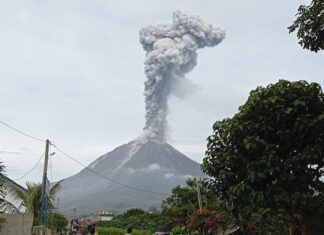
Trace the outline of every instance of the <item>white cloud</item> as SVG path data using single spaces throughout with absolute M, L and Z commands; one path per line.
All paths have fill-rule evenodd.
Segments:
M 150 164 L 146 170 L 146 171 L 151 172 L 151 171 L 160 170 L 161 168 L 158 164 L 154 163 L 152 164 Z
M 165 169 L 161 168 L 159 164 L 155 163 L 151 164 L 147 167 L 146 168 L 142 168 L 136 169 L 128 168 L 127 171 L 129 174 L 132 174 L 136 172 L 148 172 L 161 171 L 165 171 Z
M 167 179 L 174 177 L 174 174 L 172 173 L 167 173 L 163 175 L 165 176 L 164 177 Z

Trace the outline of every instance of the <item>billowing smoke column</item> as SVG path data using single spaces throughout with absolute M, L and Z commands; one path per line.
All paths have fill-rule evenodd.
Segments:
M 185 74 L 191 71 L 197 65 L 197 49 L 215 46 L 223 40 L 225 36 L 225 32 L 221 28 L 202 22 L 201 17 L 177 10 L 172 14 L 172 22 L 163 24 L 145 26 L 140 31 L 140 41 L 146 53 L 145 66 L 145 73 L 147 77 L 145 84 L 145 92 L 144 92 L 146 107 L 146 123 L 144 128 L 144 132 L 147 138 L 156 140 L 160 142 L 166 142 L 167 121 L 166 119 L 168 108 L 167 100 L 170 93 L 183 97 L 188 90 L 191 90 L 186 88 L 192 86 L 190 81 L 185 78 Z

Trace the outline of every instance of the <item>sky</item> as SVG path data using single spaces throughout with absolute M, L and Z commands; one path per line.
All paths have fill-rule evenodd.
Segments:
M 234 115 L 246 100 L 250 91 L 258 86 L 264 86 L 282 79 L 316 82 L 324 87 L 324 52 L 315 53 L 301 49 L 295 33 L 289 34 L 287 28 L 293 21 L 299 5 L 310 1 L 280 0 L 265 1 L 251 0 L 244 1 L 230 0 L 225 1 L 213 0 L 166 0 L 162 1 L 142 0 L 133 1 L 129 0 L 80 0 L 32 1 L 0 0 L 0 120 L 24 132 L 42 139 L 48 139 L 65 152 L 87 165 L 105 153 L 136 138 L 141 134 L 145 123 L 144 92 L 144 63 L 145 53 L 140 44 L 138 30 L 148 24 L 156 24 L 170 21 L 173 10 L 179 9 L 199 15 L 205 22 L 222 27 L 226 32 L 226 38 L 214 48 L 205 48 L 198 51 L 198 64 L 186 77 L 199 87 L 198 91 L 188 95 L 183 100 L 170 95 L 168 121 L 170 130 L 168 143 L 195 161 L 202 162 L 206 148 L 206 138 L 212 134 L 212 126 L 214 122 Z M 6 175 L 13 179 L 20 178 L 33 167 L 44 152 L 45 144 L 22 135 L 0 124 L 0 158 L 6 167 Z M 56 181 L 79 172 L 82 167 L 52 148 L 51 152 L 57 152 L 51 158 L 48 173 L 50 181 Z M 43 158 L 32 172 L 16 182 L 24 185 L 26 181 L 41 182 L 43 163 Z

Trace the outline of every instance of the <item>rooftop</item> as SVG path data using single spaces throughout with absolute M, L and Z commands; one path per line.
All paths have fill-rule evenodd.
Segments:
M 95 213 L 95 215 L 106 216 L 113 216 L 114 214 L 114 213 L 107 211 L 99 211 Z
M 0 179 L 2 179 L 7 183 L 16 187 L 17 187 L 25 193 L 29 192 L 27 190 L 27 189 L 17 183 L 13 180 L 1 173 L 0 174 Z

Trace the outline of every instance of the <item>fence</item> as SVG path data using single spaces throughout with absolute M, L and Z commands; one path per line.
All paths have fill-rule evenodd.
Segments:
M 11 214 L 4 214 L 0 213 L 0 218 L 4 218 L 5 220 L 1 225 L 1 234 L 5 234 L 12 235 L 10 234 L 19 235 L 31 235 L 33 220 L 33 214 L 31 213 Z

